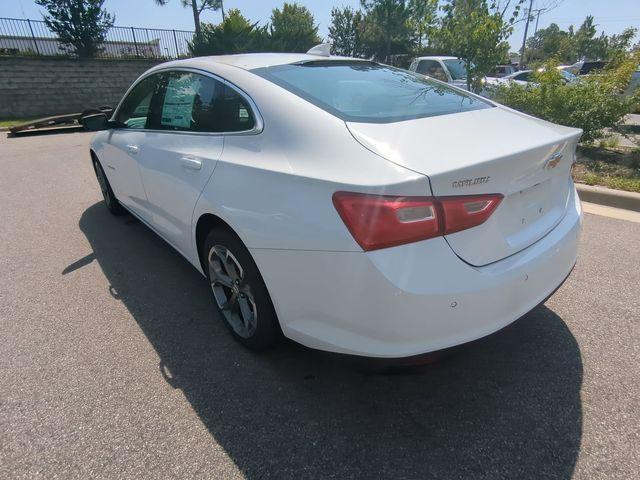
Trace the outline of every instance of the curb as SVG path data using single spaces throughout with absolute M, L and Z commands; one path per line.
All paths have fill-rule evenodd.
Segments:
M 602 205 L 629 210 L 633 211 L 640 212 L 640 195 L 639 193 L 616 190 L 604 187 L 596 186 L 591 186 L 584 184 L 576 183 L 576 188 L 578 192 L 579 196 L 582 201 Z

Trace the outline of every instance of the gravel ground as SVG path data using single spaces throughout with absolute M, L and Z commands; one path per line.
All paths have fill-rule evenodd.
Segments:
M 256 355 L 235 344 L 216 314 L 204 281 L 190 265 L 145 227 L 129 216 L 113 217 L 104 208 L 88 158 L 89 134 L 70 133 L 16 138 L 0 138 L 0 464 L 0 478 L 395 478 L 585 478 L 636 478 L 640 467 L 640 336 L 640 224 L 586 214 L 580 259 L 570 279 L 549 302 L 499 333 L 459 349 L 437 363 L 416 368 L 380 372 L 347 359 L 287 344 L 268 354 Z

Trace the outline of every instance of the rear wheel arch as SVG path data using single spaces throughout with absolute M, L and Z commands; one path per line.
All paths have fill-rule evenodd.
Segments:
M 203 248 L 207 236 L 210 231 L 215 228 L 223 228 L 231 232 L 239 238 L 241 238 L 234 229 L 225 221 L 217 215 L 210 213 L 203 213 L 198 219 L 197 224 L 196 222 L 195 236 L 196 245 L 201 267 L 204 273 L 207 266 L 204 256 Z
M 260 350 L 274 346 L 282 335 L 280 323 L 273 304 L 269 290 L 257 264 L 246 244 L 234 229 L 224 220 L 216 215 L 209 213 L 204 213 L 198 219 L 195 230 L 196 245 L 202 271 L 211 283 L 213 277 L 211 276 L 208 257 L 212 247 L 219 243 L 222 248 L 226 248 L 236 258 L 240 261 L 241 269 L 248 275 L 253 277 L 253 281 L 249 284 L 254 290 L 256 300 L 254 304 L 262 313 L 259 317 L 256 337 L 241 338 L 236 331 L 234 335 L 242 343 L 252 349 Z M 234 330 L 227 319 L 225 321 L 229 327 Z M 218 309 L 225 309 L 218 303 Z M 241 279 L 239 285 L 244 283 Z M 251 293 L 246 294 L 251 297 Z M 221 314 L 225 314 L 220 310 Z

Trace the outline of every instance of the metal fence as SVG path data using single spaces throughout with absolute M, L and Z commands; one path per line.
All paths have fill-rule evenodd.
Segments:
M 186 57 L 191 56 L 187 45 L 194 37 L 194 31 L 113 26 L 108 32 L 105 40 L 100 46 L 99 58 L 150 58 L 169 59 Z M 44 21 L 7 18 L 0 17 L 0 55 L 29 56 L 63 56 L 72 57 L 76 56 L 73 47 L 61 44 L 55 33 L 51 32 Z

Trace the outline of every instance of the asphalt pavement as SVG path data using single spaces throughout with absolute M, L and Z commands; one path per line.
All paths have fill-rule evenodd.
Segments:
M 458 349 L 436 363 L 409 369 L 374 369 L 343 357 L 314 351 L 289 343 L 267 354 L 253 354 L 235 343 L 218 317 L 205 281 L 185 260 L 131 216 L 112 217 L 103 205 L 88 155 L 89 133 L 69 133 L 0 139 L 0 479 L 167 478 L 336 478 L 451 479 L 637 478 L 640 467 L 640 223 L 586 214 L 579 261 L 567 283 L 545 304 L 497 334 Z

